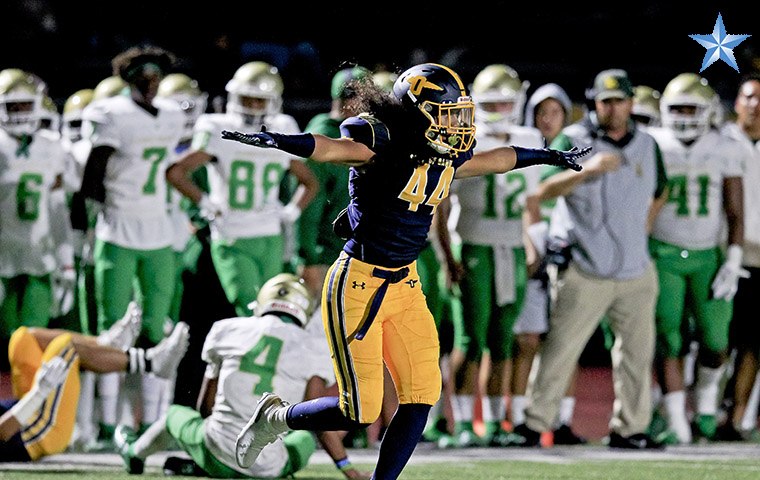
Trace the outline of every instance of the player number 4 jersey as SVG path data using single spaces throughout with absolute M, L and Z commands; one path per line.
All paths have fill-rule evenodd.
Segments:
M 203 360 L 208 363 L 206 377 L 218 378 L 216 397 L 212 415 L 206 419 L 206 439 L 208 448 L 227 465 L 238 470 L 235 458 L 235 442 L 237 436 L 252 415 L 259 399 L 265 392 L 276 392 L 285 402 L 296 403 L 303 400 L 308 380 L 314 376 L 325 379 L 330 383 L 334 381 L 333 369 L 329 355 L 324 349 L 316 348 L 310 333 L 294 324 L 285 322 L 276 316 L 266 315 L 260 318 L 244 317 L 216 321 L 206 338 L 202 353 Z M 287 458 L 274 461 L 285 447 L 277 443 L 265 448 L 253 469 L 254 476 L 278 476 Z M 257 465 L 271 465 L 272 472 L 264 472 Z

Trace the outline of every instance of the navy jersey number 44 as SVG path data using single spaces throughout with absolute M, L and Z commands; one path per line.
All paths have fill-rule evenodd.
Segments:
M 472 156 L 471 150 L 452 157 L 444 155 L 437 156 L 433 150 L 423 158 L 388 158 L 398 151 L 389 148 L 390 136 L 387 127 L 377 119 L 368 115 L 361 115 L 345 120 L 341 126 L 342 136 L 364 144 L 378 155 L 369 164 L 351 168 L 349 179 L 350 202 L 348 212 L 352 235 L 344 247 L 345 251 L 355 258 L 375 265 L 393 268 L 404 266 L 414 261 L 425 246 L 434 211 L 440 202 L 447 197 L 456 169 Z

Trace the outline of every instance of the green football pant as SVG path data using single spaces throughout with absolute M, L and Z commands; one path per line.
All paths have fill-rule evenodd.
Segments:
M 142 334 L 153 345 L 164 339 L 164 323 L 169 314 L 174 290 L 174 253 L 170 247 L 150 250 L 139 250 L 122 247 L 96 239 L 94 254 L 95 266 L 96 300 L 98 305 L 98 320 L 100 333 L 105 330 L 125 315 L 129 302 L 135 297 L 134 279 L 136 278 L 141 293 L 143 318 Z
M 247 306 L 255 300 L 260 287 L 269 279 L 283 271 L 282 257 L 283 245 L 283 240 L 281 236 L 238 239 L 231 242 L 212 240 L 211 245 L 211 255 L 221 284 L 230 303 L 234 306 L 238 315 L 243 316 L 251 316 L 251 311 Z

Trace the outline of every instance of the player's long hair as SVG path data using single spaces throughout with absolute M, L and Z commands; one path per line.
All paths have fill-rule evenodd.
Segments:
M 429 120 L 415 109 L 411 109 L 390 93 L 370 81 L 352 80 L 345 85 L 354 91 L 358 101 L 353 103 L 348 114 L 355 115 L 362 113 L 368 113 L 380 120 L 387 126 L 391 136 L 391 149 L 394 159 L 408 159 L 410 153 L 417 153 L 415 161 L 420 162 L 434 153 L 425 140 L 424 133 L 429 126 Z

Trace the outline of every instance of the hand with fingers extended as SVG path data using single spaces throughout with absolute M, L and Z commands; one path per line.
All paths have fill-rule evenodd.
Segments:
M 279 147 L 274 135 L 266 130 L 266 126 L 262 126 L 260 132 L 256 133 L 245 133 L 234 131 L 223 130 L 221 133 L 223 139 L 232 140 L 242 143 L 262 148 L 277 148 Z
M 574 147 L 568 151 L 556 150 L 547 148 L 547 150 L 551 156 L 549 164 L 571 169 L 575 171 L 581 171 L 583 167 L 575 161 L 585 156 L 591 151 L 592 147 L 588 146 L 581 149 Z

